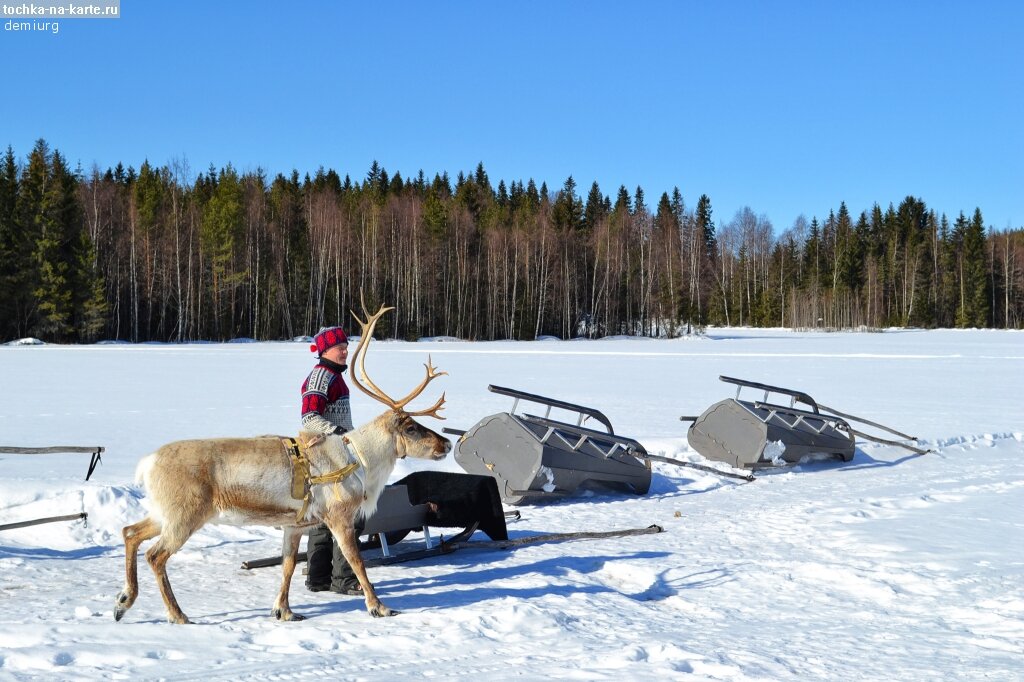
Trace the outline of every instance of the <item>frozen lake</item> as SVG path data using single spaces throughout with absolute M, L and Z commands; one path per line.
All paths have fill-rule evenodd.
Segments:
M 814 462 L 762 474 L 750 485 L 657 463 L 648 496 L 589 492 L 555 503 L 523 507 L 510 535 L 662 525 L 666 533 L 632 538 L 528 546 L 512 552 L 471 550 L 416 563 L 369 569 L 382 600 L 403 614 L 383 621 L 367 616 L 361 599 L 305 591 L 297 575 L 291 605 L 310 620 L 279 624 L 268 615 L 280 577 L 277 569 L 239 570 L 241 560 L 279 553 L 280 533 L 274 529 L 206 527 L 168 565 L 178 599 L 196 626 L 170 626 L 148 566 L 140 562 L 140 599 L 120 624 L 110 614 L 125 570 L 120 528 L 144 516 L 142 492 L 132 481 L 136 460 L 166 442 L 187 438 L 292 433 L 298 428 L 299 386 L 314 361 L 303 343 L 0 347 L 0 446 L 103 445 L 107 451 L 91 482 L 83 482 L 88 455 L 0 456 L 0 523 L 86 510 L 90 520 L 0 532 L 0 679 L 72 678 L 79 679 L 285 679 L 323 674 L 342 679 L 568 677 L 576 679 L 1021 679 L 1024 669 L 1024 333 L 1000 331 L 889 331 L 882 333 L 801 333 L 782 330 L 718 329 L 701 338 L 670 340 L 616 339 L 593 341 L 374 343 L 366 363 L 371 376 L 388 392 L 404 393 L 419 381 L 427 354 L 449 375 L 434 382 L 419 402 L 429 405 L 443 389 L 448 397 L 445 426 L 466 429 L 485 415 L 510 409 L 511 399 L 487 392 L 490 383 L 592 406 L 608 415 L 617 432 L 637 439 L 652 453 L 698 462 L 680 419 L 735 393 L 720 374 L 801 390 L 829 405 L 913 433 L 932 453 L 917 457 L 897 448 L 861 441 L 852 463 Z M 394 479 L 418 467 L 462 471 L 451 456 L 436 464 L 399 462 Z M 354 391 L 356 424 L 380 412 L 377 404 Z

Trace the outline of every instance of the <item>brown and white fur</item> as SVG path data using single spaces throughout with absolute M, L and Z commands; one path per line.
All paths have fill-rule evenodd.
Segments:
M 447 439 L 419 424 L 403 411 L 388 411 L 344 436 L 328 435 L 307 450 L 314 475 L 336 470 L 353 461 L 342 439 L 346 438 L 366 463 L 337 486 L 315 485 L 313 500 L 302 524 L 295 521 L 302 502 L 291 498 L 291 464 L 285 448 L 278 437 L 195 440 L 171 442 L 140 461 L 137 472 L 149 495 L 152 510 L 147 518 L 123 529 L 126 552 L 126 583 L 116 602 L 114 617 L 119 621 L 138 596 L 137 555 L 141 542 L 159 536 L 157 541 L 145 554 L 154 573 L 172 623 L 189 623 L 174 597 L 166 571 L 167 561 L 195 532 L 208 523 L 283 527 L 283 580 L 271 613 L 280 620 L 302 620 L 289 606 L 289 587 L 303 530 L 322 520 L 332 531 L 361 585 L 370 615 L 387 616 L 396 614 L 379 600 L 368 578 L 358 549 L 353 525 L 358 515 L 371 516 L 397 459 L 407 456 L 436 460 L 444 458 L 452 447 Z
M 443 459 L 451 449 L 450 441 L 415 421 L 412 416 L 428 416 L 443 419 L 438 413 L 446 400 L 443 394 L 432 407 L 414 412 L 404 409 L 434 379 L 444 374 L 426 362 L 426 377 L 410 394 L 395 401 L 367 378 L 364 359 L 377 321 L 389 309 L 383 306 L 371 316 L 362 306 L 368 321 L 359 320 L 363 332 L 352 360 L 352 384 L 391 409 L 343 436 L 304 434 L 300 438 L 311 438 L 307 449 L 312 475 L 327 474 L 357 460 L 360 464 L 353 474 L 336 485 L 316 485 L 312 502 L 303 520 L 295 521 L 302 502 L 291 498 L 292 467 L 286 449 L 278 437 L 178 441 L 164 446 L 141 461 L 137 471 L 150 497 L 152 512 L 143 521 L 123 528 L 126 552 L 126 582 L 116 600 L 114 616 L 119 621 L 138 596 L 137 553 L 142 541 L 161 536 L 146 553 L 172 623 L 190 622 L 177 603 L 166 573 L 167 560 L 198 530 L 209 522 L 283 527 L 283 581 L 271 613 L 280 620 L 302 620 L 289 606 L 289 589 L 303 529 L 323 520 L 328 526 L 361 585 L 369 613 L 375 617 L 396 615 L 378 599 L 358 550 L 354 527 L 358 515 L 370 516 L 376 508 L 378 498 L 399 457 Z M 355 374 L 357 365 L 363 381 Z

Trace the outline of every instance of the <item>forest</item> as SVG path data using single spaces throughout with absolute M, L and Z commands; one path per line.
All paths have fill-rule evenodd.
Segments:
M 309 335 L 326 325 L 353 325 L 349 311 L 384 303 L 397 307 L 385 336 L 404 339 L 444 336 L 475 340 L 592 337 L 623 335 L 674 337 L 717 325 L 876 330 L 892 326 L 1021 328 L 1024 323 L 1024 228 L 998 231 L 986 226 L 980 206 L 949 218 L 930 209 L 922 198 L 907 196 L 898 202 L 849 209 L 843 201 L 826 216 L 800 217 L 783 230 L 746 207 L 727 220 L 713 214 L 711 197 L 701 193 L 690 205 L 677 187 L 655 198 L 640 187 L 605 194 L 595 182 L 585 191 L 570 176 L 556 190 L 530 180 L 491 181 L 482 162 L 470 173 L 403 176 L 374 162 L 364 177 L 355 180 L 323 167 L 311 176 L 239 172 L 230 165 L 195 173 L 185 161 L 83 171 L 40 138 L 23 160 L 9 146 L 0 161 L 0 342 L 27 337 L 62 343 L 280 339 Z

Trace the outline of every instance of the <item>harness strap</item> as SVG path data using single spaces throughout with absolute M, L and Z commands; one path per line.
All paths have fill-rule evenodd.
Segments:
M 353 462 L 340 469 L 318 476 L 311 476 L 309 479 L 309 485 L 335 484 L 345 479 L 357 469 L 361 466 L 357 463 Z
M 349 454 L 359 461 L 365 472 L 369 472 L 369 468 L 363 455 L 352 441 L 347 436 L 343 436 L 342 441 L 344 446 Z M 363 499 L 366 500 L 365 481 L 364 484 Z
M 295 438 L 283 438 L 282 441 L 290 457 L 292 468 L 291 495 L 293 499 L 304 499 L 309 491 L 309 461 L 304 450 Z
M 342 441 L 345 445 L 347 450 L 357 459 L 364 469 L 369 470 L 367 463 L 361 452 L 357 448 L 347 435 L 342 437 Z
M 296 517 L 296 522 L 301 523 L 305 516 L 312 501 L 312 485 L 334 484 L 335 497 L 340 500 L 340 494 L 338 488 L 338 483 L 346 478 L 359 468 L 360 464 L 352 462 L 341 468 L 322 475 L 310 476 L 310 463 L 305 448 L 294 438 L 281 438 L 282 442 L 285 446 L 292 462 L 292 472 L 291 495 L 294 500 L 302 499 L 303 503 Z M 365 462 L 356 450 L 356 458 L 365 466 Z M 345 439 L 347 449 L 349 440 Z

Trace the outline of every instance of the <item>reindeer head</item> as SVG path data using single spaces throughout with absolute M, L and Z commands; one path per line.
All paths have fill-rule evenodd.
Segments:
M 412 457 L 436 460 L 444 459 L 451 449 L 451 444 L 448 439 L 418 423 L 412 417 L 425 416 L 443 419 L 438 413 L 443 407 L 445 400 L 444 392 L 433 406 L 424 410 L 412 412 L 405 410 L 406 405 L 421 394 L 430 381 L 448 372 L 438 372 L 432 364 L 429 355 L 426 365 L 426 376 L 416 388 L 405 397 L 397 401 L 391 398 L 370 380 L 365 370 L 365 356 L 371 342 L 375 325 L 382 315 L 393 308 L 381 306 L 377 313 L 370 315 L 361 297 L 361 303 L 366 321 L 361 320 L 356 314 L 352 313 L 361 326 L 361 338 L 350 360 L 351 368 L 350 376 L 354 385 L 369 396 L 390 408 L 390 413 L 384 413 L 378 419 L 395 439 L 398 458 Z

